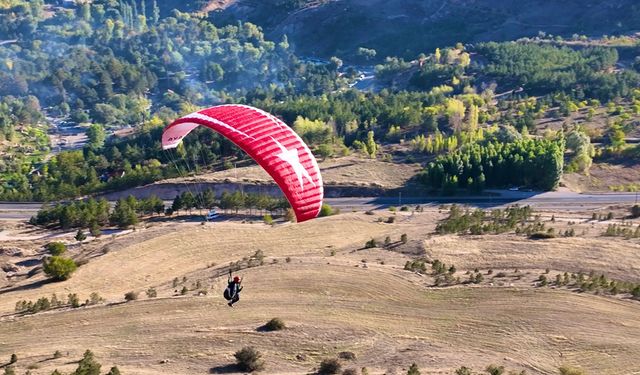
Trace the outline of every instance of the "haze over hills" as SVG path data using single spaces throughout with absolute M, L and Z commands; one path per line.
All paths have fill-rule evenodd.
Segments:
M 230 22 L 236 19 L 252 22 L 262 26 L 266 34 L 273 39 L 277 40 L 286 34 L 290 42 L 301 55 L 328 57 L 335 55 L 342 58 L 355 56 L 359 47 L 376 49 L 378 61 L 387 56 L 400 56 L 406 58 L 414 58 L 420 53 L 459 42 L 466 43 L 513 40 L 523 37 L 534 37 L 540 31 L 565 37 L 575 34 L 599 37 L 603 35 L 616 35 L 640 30 L 640 4 L 633 0 L 542 1 L 538 0 L 511 1 L 507 0 L 346 0 L 339 1 L 323 0 L 283 0 L 272 2 L 238 0 L 212 2 L 210 9 L 217 9 L 209 15 L 215 20 Z

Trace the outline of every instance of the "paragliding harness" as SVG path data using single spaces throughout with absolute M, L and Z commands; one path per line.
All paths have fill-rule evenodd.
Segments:
M 228 304 L 232 308 L 233 304 L 239 301 L 239 294 L 242 289 L 241 282 L 242 284 L 242 280 L 236 276 L 236 277 L 232 278 L 232 272 L 233 271 L 229 270 L 228 286 L 224 291 L 223 295 L 226 300 L 229 301 Z

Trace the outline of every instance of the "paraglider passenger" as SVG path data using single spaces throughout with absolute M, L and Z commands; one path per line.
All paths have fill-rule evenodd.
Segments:
M 229 275 L 228 285 L 223 294 L 225 299 L 229 301 L 228 305 L 233 308 L 233 304 L 239 301 L 239 292 L 243 289 L 241 285 L 242 280 L 237 276 L 233 277 L 233 280 Z

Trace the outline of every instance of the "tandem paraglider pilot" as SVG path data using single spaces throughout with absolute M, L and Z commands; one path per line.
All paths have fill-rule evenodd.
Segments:
M 228 280 L 228 285 L 223 294 L 224 298 L 228 301 L 228 305 L 232 308 L 234 303 L 238 302 L 240 298 L 239 294 L 243 289 L 241 285 L 242 281 L 240 277 L 236 276 L 232 278 L 230 273 Z

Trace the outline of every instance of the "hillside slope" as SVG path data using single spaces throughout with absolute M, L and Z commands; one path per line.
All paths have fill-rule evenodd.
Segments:
M 584 1 L 572 0 L 560 2 L 529 0 L 515 2 L 508 0 L 392 0 L 295 1 L 261 2 L 245 0 L 218 2 L 217 12 L 210 13 L 213 19 L 222 22 L 232 22 L 236 19 L 248 20 L 261 26 L 270 37 L 278 39 L 286 34 L 299 54 L 305 55 L 350 57 L 354 55 L 359 47 L 374 48 L 377 52 L 376 59 L 380 60 L 387 56 L 402 56 L 412 59 L 420 53 L 459 42 L 498 41 L 536 35 L 540 31 L 557 35 L 570 36 L 575 33 L 593 36 L 609 35 L 640 30 L 640 6 L 634 0 L 588 0 Z
M 17 353 L 19 373 L 38 367 L 38 373 L 49 373 L 55 368 L 69 374 L 84 351 L 91 348 L 105 368 L 116 364 L 125 374 L 178 374 L 235 373 L 233 353 L 248 344 L 263 352 L 267 374 L 308 374 L 322 360 L 347 350 L 357 355 L 355 361 L 344 361 L 345 367 L 367 367 L 371 374 L 402 374 L 413 361 L 427 374 L 450 374 L 462 365 L 478 371 L 492 363 L 532 374 L 556 374 L 560 365 L 580 366 L 591 374 L 633 374 L 640 370 L 637 359 L 640 354 L 638 302 L 629 299 L 574 292 L 567 289 L 532 287 L 543 267 L 551 267 L 550 279 L 561 270 L 589 270 L 638 281 L 637 244 L 623 239 L 572 238 L 537 241 L 511 235 L 467 236 L 432 236 L 435 223 L 446 214 L 434 207 L 421 212 L 397 212 L 395 224 L 377 222 L 391 213 L 379 210 L 372 216 L 361 212 L 342 214 L 299 224 L 264 225 L 229 221 L 205 225 L 193 223 L 162 223 L 119 238 L 107 238 L 69 250 L 76 257 L 78 250 L 91 255 L 69 281 L 42 284 L 40 274 L 0 291 L 0 359 Z M 432 288 L 434 278 L 403 270 L 409 252 L 420 250 L 458 266 L 455 277 L 468 278 L 466 271 L 479 266 L 487 280 L 479 284 Z M 107 303 L 73 309 L 66 307 L 27 316 L 12 313 L 17 301 L 77 292 L 82 301 L 96 291 Z M 264 265 L 242 270 L 246 288 L 239 304 L 230 310 L 220 294 L 225 285 L 224 266 L 250 255 L 258 248 L 265 253 Z M 371 238 L 397 240 L 403 232 L 408 234 L 409 242 L 394 249 L 362 249 L 362 243 Z M 281 317 L 290 328 L 279 332 L 262 332 L 258 328 L 273 317 Z M 123 303 L 122 295 L 130 290 L 140 292 L 140 301 Z M 146 298 L 144 291 L 153 286 L 159 298 Z M 67 354 L 61 358 L 51 358 L 56 349 Z M 497 271 L 492 279 L 487 268 Z M 577 225 L 579 231 L 592 225 Z M 181 297 L 182 287 L 190 289 Z

